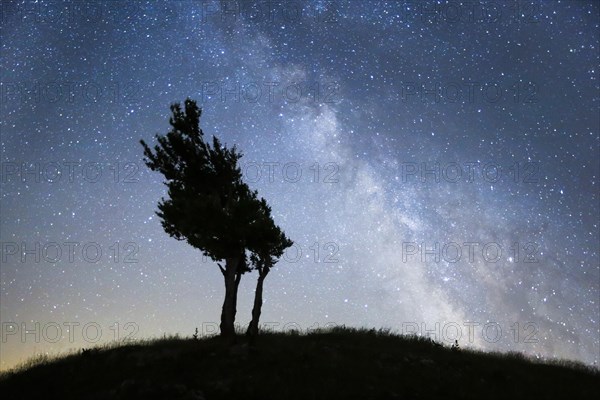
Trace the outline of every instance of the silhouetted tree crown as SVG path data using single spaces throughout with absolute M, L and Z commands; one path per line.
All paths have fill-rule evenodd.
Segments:
M 262 303 L 262 282 L 270 268 L 292 243 L 274 222 L 271 215 L 271 209 L 264 198 L 258 198 L 258 193 L 252 190 L 243 182 L 241 170 L 238 163 L 243 154 L 234 147 L 229 148 L 213 137 L 212 144 L 205 141 L 203 133 L 199 126 L 201 111 L 194 100 L 186 99 L 183 110 L 179 104 L 171 104 L 170 130 L 165 136 L 155 135 L 157 143 L 152 149 L 142 140 L 146 166 L 163 174 L 168 191 L 168 199 L 161 198 L 156 212 L 165 231 L 174 238 L 186 241 L 217 262 L 225 281 L 225 296 L 221 318 L 221 335 L 227 337 L 235 337 L 234 321 L 236 313 L 237 291 L 242 274 L 251 270 L 253 265 L 259 271 L 260 283 L 257 287 L 253 317 L 254 325 L 257 325 Z M 219 264 L 220 260 L 225 260 L 225 266 Z M 246 252 L 250 252 L 250 264 Z
M 203 132 L 199 127 L 201 111 L 193 100 L 186 99 L 184 111 L 178 103 L 171 106 L 172 116 L 169 121 L 171 129 L 166 136 L 155 135 L 158 143 L 152 150 L 142 139 L 146 164 L 150 169 L 163 173 L 168 191 L 168 199 L 162 198 L 159 204 L 157 214 L 165 231 L 171 236 L 179 240 L 185 240 L 216 261 L 230 257 L 233 249 L 239 252 L 243 251 L 247 237 L 258 212 L 257 193 L 250 190 L 242 180 L 242 174 L 237 162 L 243 155 L 235 147 L 227 148 L 214 136 L 211 144 L 206 143 Z
M 293 243 L 273 221 L 271 213 L 273 211 L 264 198 L 260 198 L 259 217 L 254 226 L 254 234 L 249 240 L 248 247 L 252 253 L 250 258 L 255 266 L 261 266 L 266 265 L 270 266 L 274 265 L 283 254 L 286 248 L 290 247 Z

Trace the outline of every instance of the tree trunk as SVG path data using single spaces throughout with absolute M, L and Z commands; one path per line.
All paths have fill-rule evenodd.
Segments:
M 241 280 L 242 274 L 239 270 L 236 274 L 234 285 L 234 298 L 233 309 L 234 329 L 234 333 L 235 331 L 235 318 L 237 314 L 237 301 L 239 284 Z
M 247 330 L 246 335 L 252 337 L 256 337 L 258 334 L 259 319 L 260 319 L 262 305 L 263 303 L 262 297 L 263 289 L 263 283 L 269 271 L 269 267 L 263 267 L 265 269 L 259 270 L 259 276 L 257 281 L 257 285 L 255 291 L 255 295 L 253 307 L 252 312 L 252 319 L 249 325 Z
M 237 285 L 236 280 L 239 261 L 239 257 L 226 258 L 226 266 L 222 271 L 225 282 L 225 297 L 222 309 L 220 329 L 222 338 L 233 339 L 235 336 L 235 328 L 234 324 L 235 320 L 237 295 Z

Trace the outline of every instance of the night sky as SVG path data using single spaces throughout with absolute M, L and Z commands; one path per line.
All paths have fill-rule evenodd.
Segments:
M 214 333 L 218 326 L 225 287 L 219 269 L 198 250 L 167 236 L 154 212 L 165 191 L 161 174 L 150 172 L 143 163 L 140 139 L 154 144 L 154 135 L 168 132 L 169 105 L 191 97 L 203 108 L 201 126 L 208 139 L 213 135 L 243 151 L 242 166 L 247 183 L 272 205 L 275 220 L 295 243 L 266 279 L 262 323 L 273 329 L 308 329 L 334 325 L 391 329 L 400 333 L 431 334 L 438 341 L 489 350 L 519 351 L 542 358 L 567 358 L 597 365 L 600 358 L 599 163 L 599 5 L 596 1 L 503 2 L 315 1 L 249 2 L 178 1 L 160 2 L 2 2 L 1 29 L 1 319 L 2 325 L 1 366 L 2 370 L 39 353 L 56 353 L 127 338 L 145 338 L 173 334 Z M 244 275 L 239 289 L 237 324 L 248 324 L 257 273 Z

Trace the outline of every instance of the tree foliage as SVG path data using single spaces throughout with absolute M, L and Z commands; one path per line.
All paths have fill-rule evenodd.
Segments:
M 242 153 L 234 146 L 230 148 L 222 144 L 217 137 L 212 137 L 212 143 L 207 142 L 200 127 L 201 110 L 193 100 L 186 98 L 183 110 L 180 104 L 171 104 L 170 131 L 165 135 L 155 135 L 157 144 L 151 147 L 141 140 L 144 151 L 144 161 L 149 168 L 162 174 L 169 195 L 159 201 L 157 214 L 166 233 L 178 240 L 184 240 L 217 263 L 225 279 L 225 297 L 221 319 L 221 335 L 234 335 L 234 321 L 236 312 L 237 292 L 242 273 L 257 269 L 262 280 L 277 260 L 292 243 L 274 222 L 271 213 L 271 209 L 264 198 L 259 198 L 257 191 L 251 190 L 243 180 L 239 163 Z M 220 264 L 225 259 L 225 265 Z

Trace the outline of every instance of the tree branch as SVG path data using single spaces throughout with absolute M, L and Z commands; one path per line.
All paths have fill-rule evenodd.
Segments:
M 223 268 L 221 264 L 217 263 L 216 263 L 224 276 L 225 276 L 226 272 L 224 268 Z

